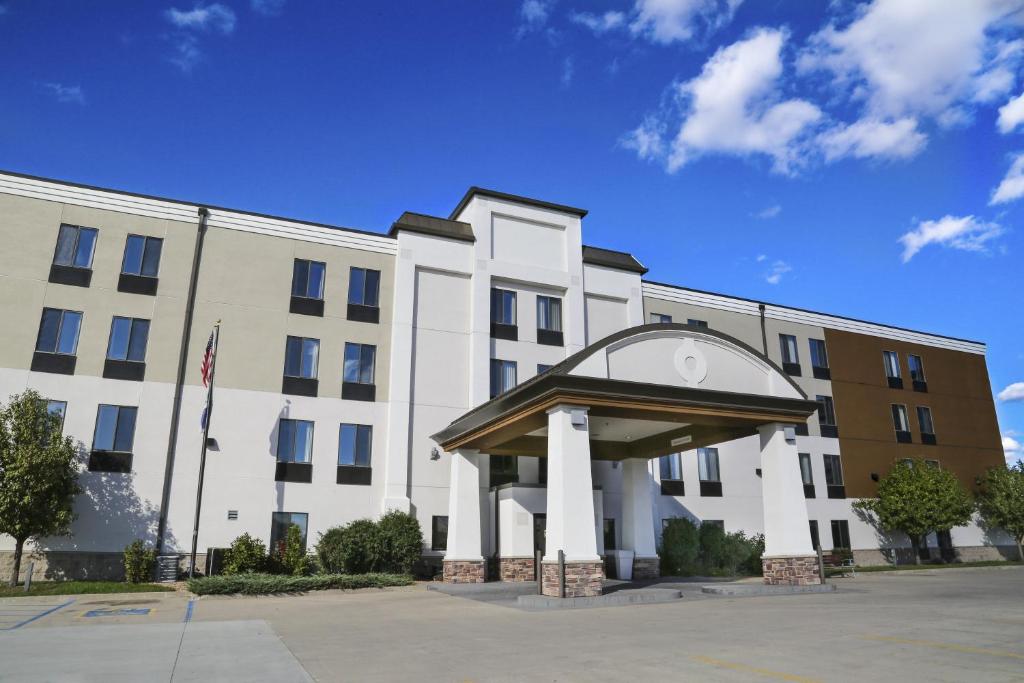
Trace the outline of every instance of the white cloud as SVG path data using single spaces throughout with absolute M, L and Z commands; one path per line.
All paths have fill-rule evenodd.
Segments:
M 758 262 L 763 262 L 767 259 L 767 255 L 763 254 L 759 254 L 756 258 L 755 260 Z
M 1024 445 L 1011 436 L 1010 433 L 1005 433 L 1002 437 L 1002 447 L 1004 451 L 1004 458 L 1008 466 L 1015 464 L 1019 460 L 1024 460 Z
M 658 116 L 647 116 L 638 127 L 623 136 L 620 143 L 624 148 L 633 150 L 641 160 L 650 161 L 662 159 L 665 155 L 665 147 L 664 134 L 665 124 Z
M 749 37 L 719 50 L 706 62 L 700 75 L 676 87 L 682 112 L 682 120 L 667 152 L 666 167 L 671 173 L 704 154 L 715 153 L 743 156 L 765 155 L 771 158 L 775 172 L 790 173 L 803 163 L 802 139 L 807 130 L 821 118 L 822 112 L 808 101 L 797 99 L 779 101 L 777 88 L 783 69 L 780 53 L 787 36 L 783 30 L 759 29 Z
M 626 17 L 625 13 L 611 10 L 599 15 L 587 12 L 574 12 L 570 14 L 570 20 L 576 23 L 586 27 L 592 31 L 597 35 L 601 35 L 610 31 L 624 27 L 626 22 Z
M 762 219 L 768 219 L 773 218 L 779 215 L 782 209 L 781 205 L 773 205 L 762 210 L 756 213 L 755 217 Z M 759 261 L 763 260 L 763 255 L 758 257 Z
M 250 5 L 253 11 L 266 16 L 274 16 L 280 14 L 285 4 L 286 0 L 250 0 Z
M 832 73 L 836 87 L 865 102 L 867 115 L 878 118 L 897 118 L 913 115 L 939 116 L 959 103 L 979 97 L 993 98 L 1013 85 L 1010 70 L 1020 54 L 995 38 L 992 29 L 1008 23 L 1010 14 L 1021 8 L 1021 0 L 875 0 L 857 9 L 855 20 L 842 28 L 831 24 L 813 36 L 799 63 L 804 71 L 824 70 Z
M 561 82 L 563 87 L 567 87 L 571 84 L 575 71 L 575 66 L 573 57 L 569 56 L 564 59 L 562 66 Z
M 993 193 L 989 203 L 991 205 L 1006 203 L 1018 199 L 1024 195 L 1024 151 L 1013 155 L 1013 160 L 1005 176 Z
M 220 3 L 216 3 L 208 5 L 197 4 L 192 10 L 181 10 L 174 8 L 166 10 L 165 15 L 168 21 L 176 27 L 181 29 L 210 30 L 216 30 L 225 35 L 233 32 L 236 24 L 236 15 L 232 9 Z
M 825 132 L 818 138 L 827 161 L 834 161 L 844 157 L 866 158 L 871 157 L 890 159 L 903 159 L 911 157 L 918 153 L 926 144 L 927 136 L 917 130 L 917 120 L 913 118 L 905 118 L 893 121 L 863 119 L 849 125 L 840 125 Z
M 522 22 L 521 29 L 524 27 L 528 30 L 542 27 L 547 23 L 553 3 L 553 0 L 524 0 L 520 8 L 520 17 Z
M 1024 401 L 1024 382 L 1015 382 L 1004 388 L 997 396 L 998 400 L 1006 402 L 1020 401 Z
M 1022 94 L 1009 100 L 1006 104 L 999 108 L 998 113 L 997 127 L 1000 133 L 1007 134 L 1012 131 L 1024 121 L 1024 92 Z
M 956 217 L 948 215 L 936 221 L 929 220 L 919 222 L 916 228 L 902 235 L 898 240 L 904 247 L 902 258 L 903 263 L 907 263 L 924 247 L 933 244 L 955 249 L 974 252 L 986 252 L 987 243 L 1003 234 L 1003 228 L 996 223 L 979 221 L 973 216 Z
M 779 283 L 784 275 L 792 271 L 792 266 L 781 260 L 777 260 L 772 263 L 770 270 L 765 275 L 765 280 L 770 284 L 775 285 Z
M 635 35 L 642 36 L 655 43 L 663 44 L 691 40 L 701 28 L 710 33 L 730 22 L 736 10 L 743 0 L 636 0 L 630 30 Z
M 5 4 L 0 4 L 0 17 L 8 12 L 8 8 Z
M 198 46 L 198 39 L 193 35 L 187 33 L 175 37 L 173 44 L 173 53 L 168 59 L 183 71 L 189 73 L 202 59 L 202 53 Z
M 56 100 L 61 103 L 84 104 L 85 102 L 84 92 L 80 86 L 68 86 L 53 82 L 42 83 L 42 87 L 48 92 L 53 95 Z

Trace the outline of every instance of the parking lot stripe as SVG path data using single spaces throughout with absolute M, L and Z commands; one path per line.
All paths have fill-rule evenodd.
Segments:
M 14 630 L 20 628 L 41 618 L 57 611 L 75 602 L 74 597 L 66 602 L 52 607 L 42 612 L 35 614 L 29 618 L 11 626 L 5 627 L 0 630 Z
M 975 654 L 1024 660 L 1024 654 L 1015 653 L 963 645 L 933 641 L 909 639 L 876 635 L 862 636 L 868 640 L 888 642 L 947 650 L 971 654 Z
M 195 600 L 194 598 L 189 600 L 186 610 L 184 618 L 184 623 L 190 623 L 193 613 Z
M 788 681 L 792 683 L 819 683 L 817 680 L 797 675 L 784 673 L 762 668 L 749 666 L 744 664 L 711 658 L 703 656 L 694 656 L 690 657 L 695 661 L 717 667 L 724 668 L 751 674 L 755 674 L 773 679 Z

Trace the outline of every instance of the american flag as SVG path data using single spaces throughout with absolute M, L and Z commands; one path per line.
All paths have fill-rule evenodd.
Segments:
M 214 333 L 211 333 L 208 343 L 206 346 L 201 366 L 202 383 L 204 387 L 209 385 L 213 364 Z

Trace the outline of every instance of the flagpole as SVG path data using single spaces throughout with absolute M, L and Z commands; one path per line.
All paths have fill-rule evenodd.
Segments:
M 216 355 L 219 344 L 219 337 L 220 319 L 214 325 L 214 338 L 211 358 L 210 379 L 209 377 L 205 421 L 203 432 L 202 445 L 197 488 L 196 503 L 189 569 L 188 575 L 190 579 L 194 578 L 197 552 L 198 537 L 207 451 L 208 434 L 212 416 L 213 404 L 213 393 L 216 368 Z

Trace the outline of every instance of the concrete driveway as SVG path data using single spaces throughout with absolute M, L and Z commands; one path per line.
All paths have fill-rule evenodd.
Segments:
M 159 598 L 152 617 L 130 616 L 76 617 L 79 607 L 61 609 L 16 630 L 0 632 L 0 680 L 104 681 L 129 680 L 221 681 L 364 680 L 529 680 L 543 681 L 675 679 L 709 681 L 816 681 L 911 680 L 984 682 L 1024 680 L 1024 567 L 922 571 L 842 579 L 836 593 L 762 597 L 685 597 L 672 603 L 579 610 L 523 611 L 503 604 L 455 597 L 417 587 L 382 591 L 322 592 L 293 597 L 205 598 L 195 601 L 186 624 L 187 599 L 181 595 Z M 180 609 L 180 622 L 161 620 Z

